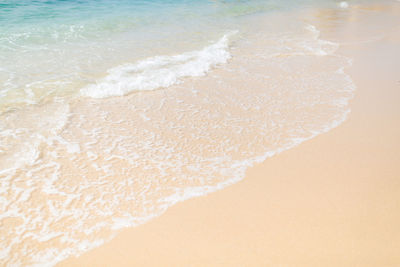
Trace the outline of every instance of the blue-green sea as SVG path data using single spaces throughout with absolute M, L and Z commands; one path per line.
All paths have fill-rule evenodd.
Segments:
M 252 15 L 315 5 L 315 3 L 333 5 L 337 2 L 309 0 L 300 1 L 286 0 L 207 1 L 203 0 L 150 0 L 146 1 L 130 0 L 88 0 L 84 1 L 64 0 L 45 1 L 19 0 L 2 0 L 0 6 L 0 110 L 4 111 L 21 105 L 38 103 L 49 97 L 71 95 L 77 94 L 79 87 L 92 83 L 108 69 L 124 63 L 130 63 L 153 56 L 175 54 L 202 48 L 208 43 L 216 40 L 229 31 L 241 30 L 247 26 L 245 22 L 246 18 Z

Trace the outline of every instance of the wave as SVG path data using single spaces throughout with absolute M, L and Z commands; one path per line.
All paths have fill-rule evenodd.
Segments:
M 103 98 L 113 96 L 122 96 L 135 91 L 145 91 L 168 87 L 174 84 L 180 83 L 184 77 L 196 77 L 205 75 L 211 68 L 219 64 L 226 63 L 231 56 L 228 50 L 229 44 L 229 38 L 238 32 L 234 31 L 224 35 L 219 41 L 198 51 L 187 52 L 179 55 L 167 56 L 157 56 L 146 59 L 133 64 L 125 64 L 108 70 L 108 75 L 95 84 L 89 85 L 81 89 L 81 95 L 97 98 Z

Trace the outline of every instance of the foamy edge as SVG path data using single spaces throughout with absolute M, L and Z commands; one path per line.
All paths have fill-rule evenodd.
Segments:
M 135 91 L 145 91 L 168 87 L 181 82 L 182 78 L 204 76 L 212 68 L 220 64 L 225 63 L 232 57 L 228 50 L 230 37 L 237 33 L 237 31 L 233 31 L 226 34 L 217 42 L 198 51 L 187 52 L 182 54 L 170 56 L 161 56 L 151 57 L 135 63 L 124 64 L 108 70 L 108 75 L 100 80 L 95 84 L 88 85 L 80 90 L 81 95 L 96 98 L 104 98 L 114 96 L 123 96 Z

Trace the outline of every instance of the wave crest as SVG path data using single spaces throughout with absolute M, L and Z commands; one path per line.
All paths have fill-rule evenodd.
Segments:
M 100 80 L 95 84 L 89 85 L 81 89 L 81 95 L 97 98 L 103 98 L 113 96 L 121 96 L 136 91 L 144 91 L 167 87 L 180 82 L 183 77 L 192 77 L 203 76 L 214 66 L 225 63 L 230 59 L 231 55 L 228 50 L 229 46 L 229 38 L 237 32 L 235 31 L 226 34 L 217 42 L 198 51 L 187 52 L 182 54 L 170 56 L 159 56 L 153 57 L 131 64 L 126 64 L 110 69 L 107 76 Z

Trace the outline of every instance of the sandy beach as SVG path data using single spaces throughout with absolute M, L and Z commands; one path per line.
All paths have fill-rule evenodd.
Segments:
M 338 53 L 353 59 L 353 65 L 346 70 L 358 88 L 351 103 L 351 112 L 345 122 L 336 128 L 268 159 L 263 163 L 249 169 L 244 180 L 221 191 L 180 203 L 168 209 L 166 213 L 141 226 L 123 230 L 112 241 L 77 258 L 70 258 L 57 266 L 400 266 L 400 104 L 400 4 L 354 6 L 334 13 L 328 10 L 313 10 L 303 20 L 313 22 L 321 31 L 321 39 L 336 41 L 341 44 Z

